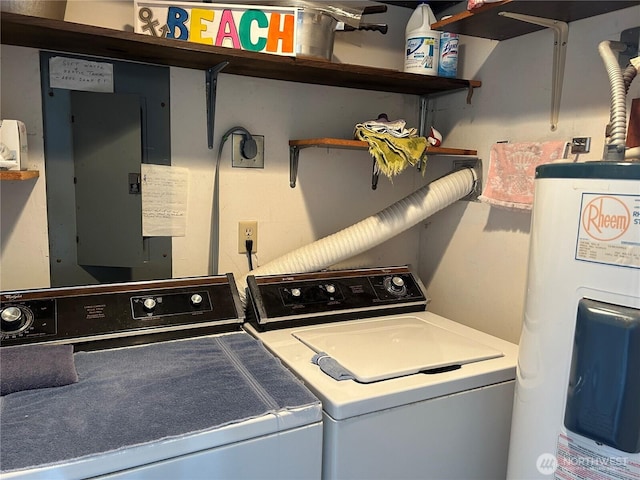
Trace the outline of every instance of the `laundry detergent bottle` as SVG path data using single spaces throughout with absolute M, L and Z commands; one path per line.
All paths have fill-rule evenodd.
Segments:
M 441 34 L 437 31 L 431 30 L 431 24 L 436 22 L 436 18 L 428 4 L 422 2 L 412 14 L 407 24 L 405 32 L 405 44 L 406 48 L 405 53 L 404 72 L 417 74 L 438 76 L 438 71 L 439 51 Z

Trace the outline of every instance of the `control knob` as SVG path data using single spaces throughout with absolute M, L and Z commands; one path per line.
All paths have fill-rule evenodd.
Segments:
M 291 295 L 294 297 L 300 297 L 302 293 L 300 288 L 292 288 L 291 291 Z
M 143 307 L 145 311 L 149 312 L 153 312 L 156 308 L 157 302 L 154 298 L 148 297 L 150 298 L 145 298 L 143 302 Z
M 332 294 L 336 292 L 336 290 L 335 285 L 331 284 L 327 284 L 325 287 L 326 292 L 330 294 Z
M 190 298 L 190 303 L 193 305 L 191 306 L 196 306 L 196 307 L 201 305 L 203 301 L 203 297 L 199 294 L 195 293 L 196 294 L 192 294 Z
M 403 278 L 399 276 L 393 276 L 393 277 L 385 279 L 385 287 L 388 292 L 394 295 L 399 296 L 406 294 L 407 290 L 405 284 L 405 282 Z
M 8 306 L 0 311 L 1 328 L 0 330 L 5 333 L 18 333 L 27 329 L 33 323 L 33 315 L 28 309 L 24 309 L 18 306 Z

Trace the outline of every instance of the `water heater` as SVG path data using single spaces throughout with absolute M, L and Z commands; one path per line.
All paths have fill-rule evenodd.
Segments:
M 508 468 L 508 479 L 573 479 L 628 480 L 640 478 L 640 163 L 587 162 L 548 164 L 537 167 L 531 232 L 526 299 L 519 354 Z

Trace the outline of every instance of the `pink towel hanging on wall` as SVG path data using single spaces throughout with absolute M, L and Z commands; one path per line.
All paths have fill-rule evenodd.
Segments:
M 479 197 L 480 201 L 494 206 L 520 210 L 531 210 L 533 203 L 535 168 L 539 165 L 556 161 L 564 157 L 567 141 L 549 141 L 542 142 L 502 143 L 494 144 L 491 148 L 487 179 L 483 194 Z

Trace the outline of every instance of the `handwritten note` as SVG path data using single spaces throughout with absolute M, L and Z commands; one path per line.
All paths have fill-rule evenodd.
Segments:
M 186 236 L 186 220 L 188 189 L 188 169 L 184 168 L 149 164 L 141 164 L 141 170 L 142 216 L 143 236 Z
M 65 57 L 51 57 L 49 60 L 49 79 L 50 87 L 54 88 L 111 93 L 114 91 L 113 70 L 113 64 L 104 62 L 95 62 Z

